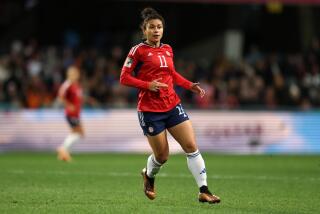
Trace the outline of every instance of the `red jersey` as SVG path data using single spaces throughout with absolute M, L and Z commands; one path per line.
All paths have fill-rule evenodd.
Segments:
M 122 84 L 140 89 L 138 97 L 138 111 L 149 112 L 165 112 L 170 110 L 180 103 L 180 99 L 174 89 L 174 83 L 186 89 L 190 89 L 193 83 L 189 81 L 176 72 L 173 60 L 173 52 L 171 46 L 166 44 L 161 44 L 160 47 L 153 47 L 145 43 L 141 43 L 131 48 L 131 49 L 122 68 L 120 79 L 121 84 Z M 163 78 L 158 81 L 167 84 L 169 88 L 162 88 L 155 92 L 149 90 L 149 83 L 158 78 Z
M 66 116 L 75 117 L 80 117 L 80 114 L 82 102 L 82 90 L 79 84 L 77 83 L 71 83 L 71 82 L 67 80 L 61 86 L 59 90 L 59 97 L 63 97 L 66 101 L 70 103 L 75 107 L 74 111 L 70 110 L 66 104 L 65 106 L 65 114 Z

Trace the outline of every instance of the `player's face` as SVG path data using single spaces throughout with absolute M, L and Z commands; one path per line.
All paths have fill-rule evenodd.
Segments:
M 69 74 L 68 76 L 69 80 L 74 81 L 78 81 L 80 77 L 80 74 L 78 70 L 74 68 L 71 68 L 68 73 Z
M 156 44 L 160 43 L 160 41 L 163 35 L 163 24 L 161 20 L 157 19 L 150 19 L 146 25 L 146 28 L 144 32 L 145 36 L 148 41 L 153 43 Z

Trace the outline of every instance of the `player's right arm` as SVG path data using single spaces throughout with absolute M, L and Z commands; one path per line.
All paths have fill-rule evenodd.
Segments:
M 130 51 L 128 55 L 122 68 L 122 69 L 120 77 L 120 83 L 127 86 L 138 88 L 144 90 L 158 91 L 160 88 L 167 87 L 167 84 L 165 84 L 158 81 L 161 79 L 156 79 L 150 82 L 141 80 L 133 76 L 132 74 L 137 65 L 139 61 L 139 54 L 137 50 L 139 46 L 134 46 Z

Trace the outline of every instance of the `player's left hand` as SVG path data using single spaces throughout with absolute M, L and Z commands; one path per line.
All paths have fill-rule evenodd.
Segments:
M 205 90 L 200 87 L 200 83 L 193 83 L 191 89 L 192 92 L 199 94 L 201 98 L 204 97 L 205 93 Z

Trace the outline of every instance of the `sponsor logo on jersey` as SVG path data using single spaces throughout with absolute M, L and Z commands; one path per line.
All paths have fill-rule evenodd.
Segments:
M 152 56 L 153 55 L 150 51 L 148 54 L 148 56 Z
M 130 68 L 133 62 L 133 59 L 128 57 L 127 57 L 125 62 L 124 65 L 126 67 Z

